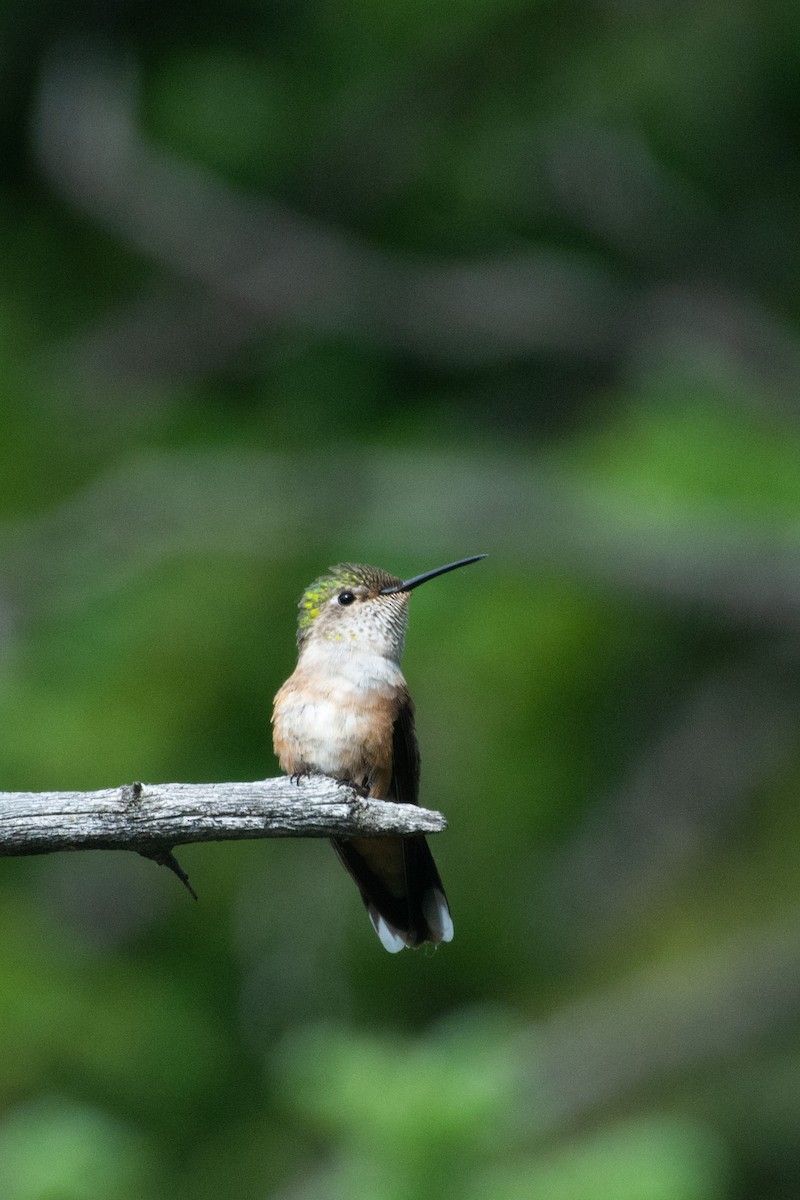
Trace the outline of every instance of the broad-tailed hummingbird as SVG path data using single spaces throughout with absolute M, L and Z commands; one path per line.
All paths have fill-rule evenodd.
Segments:
M 428 580 L 486 557 L 477 554 L 404 581 L 376 567 L 347 563 L 336 566 L 304 590 L 299 606 L 297 668 L 276 695 L 273 717 L 274 748 L 282 770 L 291 775 L 320 773 L 348 782 L 369 797 L 401 803 L 418 804 L 419 754 L 414 722 L 414 707 L 400 667 L 411 591 Z M 336 852 L 358 887 L 372 923 L 384 947 L 391 953 L 426 942 L 439 943 L 453 940 L 453 923 L 440 877 L 424 835 L 368 837 L 333 841 Z

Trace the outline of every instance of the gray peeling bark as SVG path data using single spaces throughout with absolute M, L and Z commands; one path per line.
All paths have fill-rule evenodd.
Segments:
M 437 833 L 446 827 L 444 816 L 415 806 L 361 799 L 351 788 L 323 776 L 309 776 L 296 781 L 283 777 L 248 783 L 185 784 L 133 784 L 92 792 L 0 792 L 0 856 L 34 855 L 66 850 L 117 849 L 135 851 L 171 867 L 186 882 L 171 853 L 174 846 L 194 842 L 273 837 L 329 837 L 346 838 L 392 834 Z

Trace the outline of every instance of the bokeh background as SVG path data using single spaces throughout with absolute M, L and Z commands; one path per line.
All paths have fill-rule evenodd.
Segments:
M 800 1159 L 800 8 L 790 0 L 538 0 L 325 0 L 83 4 L 10 0 L 0 14 L 0 788 L 89 789 L 134 781 L 255 779 L 276 773 L 268 724 L 272 697 L 293 666 L 296 597 L 330 562 L 364 560 L 407 575 L 477 551 L 492 557 L 415 594 L 405 667 L 418 707 L 425 801 L 451 822 L 434 846 L 453 906 L 457 940 L 437 953 L 384 954 L 328 845 L 310 840 L 187 847 L 179 856 L 201 898 L 195 905 L 168 871 L 119 852 L 3 860 L 0 872 L 0 1192 L 5 1200 L 327 1199 L 436 1200 L 770 1200 L 797 1195 Z

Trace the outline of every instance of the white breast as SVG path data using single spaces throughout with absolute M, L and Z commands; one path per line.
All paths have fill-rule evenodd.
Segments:
M 348 651 L 319 653 L 315 647 L 310 647 L 302 656 L 295 672 L 278 694 L 273 718 L 276 750 L 284 770 L 312 769 L 339 778 L 356 778 L 375 765 L 377 743 L 390 743 L 392 713 L 397 692 L 405 689 L 405 682 L 397 664 L 381 656 Z

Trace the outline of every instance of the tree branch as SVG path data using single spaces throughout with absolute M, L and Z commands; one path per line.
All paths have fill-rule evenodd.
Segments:
M 0 856 L 36 855 L 65 850 L 120 849 L 135 851 L 163 862 L 175 845 L 196 842 L 271 837 L 332 837 L 345 838 L 392 834 L 436 833 L 447 827 L 442 814 L 410 805 L 362 799 L 350 788 L 324 776 L 309 776 L 296 781 L 283 777 L 248 783 L 184 784 L 134 784 L 92 792 L 0 792 Z

